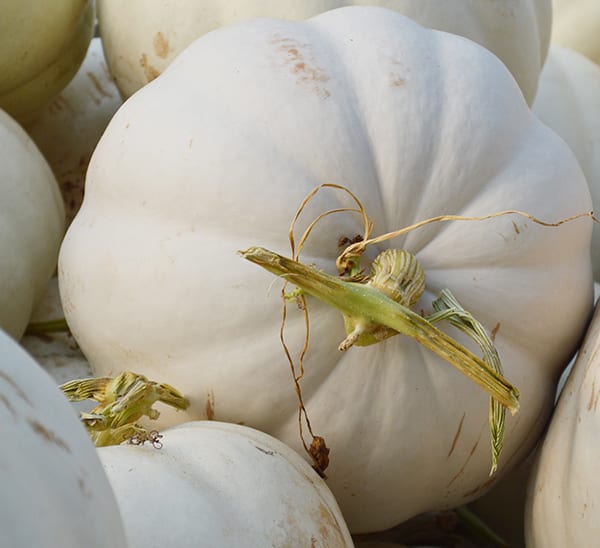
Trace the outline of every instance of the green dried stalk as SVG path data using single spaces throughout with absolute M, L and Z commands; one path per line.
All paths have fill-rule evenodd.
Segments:
M 168 384 L 151 381 L 142 375 L 126 371 L 115 377 L 106 377 L 72 380 L 59 387 L 70 401 L 82 401 L 90 399 L 100 403 L 90 413 L 81 413 L 81 418 L 96 446 L 116 445 L 128 440 L 152 440 L 157 437 L 136 423 L 145 416 L 153 420 L 157 419 L 160 413 L 152 406 L 158 401 L 179 410 L 186 410 L 190 403 L 180 392 Z

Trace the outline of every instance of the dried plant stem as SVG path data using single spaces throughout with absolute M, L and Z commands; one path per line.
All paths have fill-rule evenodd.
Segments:
M 340 310 L 344 315 L 364 318 L 371 323 L 388 327 L 412 338 L 448 362 L 480 386 L 514 414 L 518 409 L 518 391 L 491 367 L 459 343 L 441 331 L 420 315 L 397 303 L 378 290 L 365 284 L 345 281 L 260 247 L 252 247 L 240 253 L 242 257 L 283 278 L 313 296 Z

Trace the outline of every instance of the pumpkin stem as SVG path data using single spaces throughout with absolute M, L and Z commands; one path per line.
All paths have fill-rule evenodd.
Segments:
M 309 294 L 341 311 L 346 318 L 362 317 L 372 328 L 370 335 L 372 340 L 362 339 L 362 345 L 377 342 L 388 336 L 389 330 L 409 336 L 451 364 L 485 390 L 494 398 L 513 413 L 518 410 L 519 391 L 489 365 L 455 340 L 435 327 L 430 321 L 393 300 L 378 289 L 368 284 L 346 281 L 260 247 L 252 247 L 244 251 L 239 251 L 241 256 L 302 289 Z M 376 328 L 383 329 L 383 336 Z
M 483 354 L 484 361 L 501 376 L 503 373 L 500 358 L 491 337 L 479 321 L 470 313 L 466 311 L 448 289 L 443 289 L 437 299 L 432 303 L 435 313 L 427 317 L 428 321 L 432 323 L 445 320 L 462 331 L 478 344 Z M 492 463 L 490 476 L 494 474 L 497 469 L 499 456 L 502 450 L 505 430 L 505 415 L 506 409 L 492 396 L 490 402 L 489 418 L 492 456 Z
M 128 440 L 137 440 L 137 444 L 144 440 L 152 440 L 157 437 L 136 423 L 144 416 L 156 421 L 160 414 L 153 406 L 156 402 L 161 402 L 179 410 L 184 410 L 189 406 L 189 402 L 179 391 L 167 384 L 154 382 L 141 375 L 129 371 L 125 371 L 116 377 L 107 377 L 73 380 L 63 384 L 59 387 L 70 401 L 82 401 L 90 399 L 100 403 L 88 413 L 81 413 L 81 418 L 96 446 L 116 445 Z

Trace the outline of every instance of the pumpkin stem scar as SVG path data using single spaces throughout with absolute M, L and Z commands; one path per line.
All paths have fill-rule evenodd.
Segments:
M 148 431 L 136 423 L 144 416 L 156 421 L 160 413 L 152 406 L 157 402 L 161 402 L 178 410 L 186 410 L 190 402 L 178 391 L 168 384 L 151 381 L 141 375 L 126 371 L 115 377 L 101 377 L 68 381 L 59 387 L 70 401 L 93 400 L 100 403 L 88 413 L 81 413 L 81 419 L 89 433 L 96 446 L 116 445 L 128 440 L 136 445 L 148 441 L 156 447 L 160 446 L 160 434 L 155 431 Z

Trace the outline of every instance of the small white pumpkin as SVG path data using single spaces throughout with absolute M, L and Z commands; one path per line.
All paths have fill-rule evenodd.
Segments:
M 93 34 L 94 20 L 94 0 L 52 0 L 52 9 L 48 9 L 48 5 L 37 0 L 3 0 L 0 11 L 0 108 L 8 112 L 22 123 L 32 121 L 52 98 L 63 89 L 76 73 L 83 60 Z
M 561 136 L 571 148 L 576 156 L 589 184 L 595 211 L 600 210 L 600 67 L 578 52 L 553 44 L 541 74 L 537 95 L 532 108 L 542 121 Z M 595 225 L 592 240 L 592 252 L 595 278 L 600 280 L 600 225 Z
M 547 432 L 540 448 L 529 480 L 526 510 L 525 527 L 527 546 L 533 548 L 585 547 L 596 545 L 600 536 L 600 488 L 598 440 L 600 435 L 600 308 L 598 306 L 582 347 L 561 394 Z
M 27 131 L 39 148 L 52 168 L 61 189 L 66 208 L 68 225 L 81 205 L 85 175 L 92 152 L 111 118 L 122 103 L 119 93 L 105 63 L 100 38 L 94 38 L 91 42 L 85 58 L 79 70 L 71 82 L 47 105 L 34 122 L 26 126 Z
M 238 546 L 262 548 L 268 546 L 308 546 L 338 548 L 353 546 L 351 537 L 338 506 L 327 485 L 307 463 L 289 447 L 265 434 L 244 426 L 207 421 L 183 424 L 162 432 L 159 450 L 150 444 L 98 447 L 98 453 L 117 497 L 130 548 L 144 548 L 150 546 L 199 547 Z
M 60 252 L 59 283 L 65 313 L 74 335 L 97 375 L 117 374 L 126 368 L 182 390 L 192 404 L 187 412 L 161 414 L 162 423 L 204 418 L 243 423 L 267 432 L 301 452 L 298 430 L 298 405 L 279 338 L 281 300 L 270 275 L 241 259 L 236 251 L 256 244 L 286 254 L 289 223 L 302 199 L 320 182 L 339 182 L 357 193 L 375 222 L 376 235 L 440 214 L 482 215 L 513 207 L 552 222 L 591 209 L 589 190 L 575 158 L 564 142 L 535 118 L 505 66 L 487 50 L 462 37 L 427 29 L 394 12 L 376 7 L 349 7 L 327 12 L 305 22 L 262 19 L 221 28 L 194 42 L 162 75 L 130 98 L 116 113 L 95 150 L 87 175 L 85 201 L 68 231 Z M 302 387 L 313 428 L 332 448 L 328 481 L 353 532 L 382 530 L 427 510 L 456 507 L 482 494 L 491 486 L 487 395 L 410 337 L 397 336 L 372 346 L 337 352 L 345 330 L 338 312 L 310 300 L 312 332 Z M 414 309 L 429 311 L 438 291 L 447 287 L 490 331 L 496 329 L 496 343 L 508 378 L 521 392 L 521 411 L 508 421 L 501 470 L 523 458 L 536 442 L 553 404 L 556 381 L 578 343 L 592 305 L 591 220 L 581 219 L 552 230 L 520 217 L 505 217 L 481 223 L 436 223 L 401 236 L 391 245 L 412 251 L 425 269 L 427 289 Z M 363 230 L 358 215 L 328 216 L 306 243 L 304 260 L 334 274 L 340 236 L 354 237 Z M 323 193 L 311 204 L 306 219 L 347 204 L 339 195 Z M 291 349 L 302 348 L 305 319 L 290 312 L 286 332 Z
M 71 406 L 49 376 L 12 338 L 0 330 L 0 431 L 2 435 L 2 449 L 0 453 L 0 545 L 9 548 L 55 548 L 124 548 L 126 544 L 123 527 L 115 498 L 92 443 Z
M 26 327 L 34 308 L 42 298 L 47 284 L 55 269 L 59 246 L 64 232 L 64 207 L 56 180 L 50 168 L 32 140 L 12 118 L 0 110 L 0 316 L 0 327 L 16 338 L 20 338 Z
M 600 65 L 600 38 L 599 34 L 600 22 L 600 2 L 596 0 L 552 0 L 553 14 L 552 41 L 558 44 L 580 52 L 596 63 Z
M 325 11 L 349 5 L 370 5 L 390 8 L 411 18 L 422 25 L 468 37 L 494 52 L 508 67 L 520 85 L 529 103 L 534 99 L 539 74 L 547 52 L 551 28 L 551 0 L 497 0 L 493 2 L 474 2 L 470 0 L 340 0 L 234 0 L 224 3 L 219 0 L 169 0 L 158 2 L 143 0 L 98 0 L 99 27 L 110 68 L 124 97 L 128 97 L 161 73 L 183 49 L 200 36 L 221 26 L 258 17 L 304 19 Z

